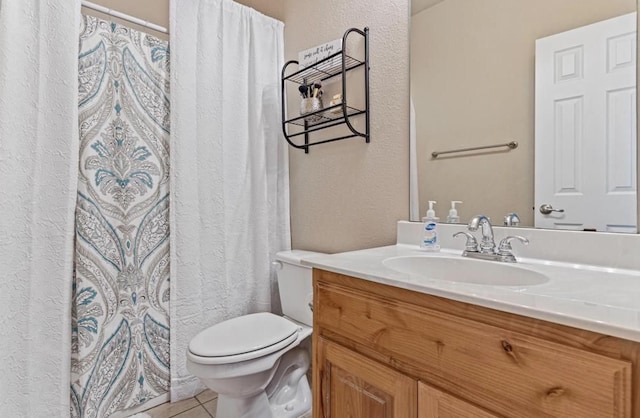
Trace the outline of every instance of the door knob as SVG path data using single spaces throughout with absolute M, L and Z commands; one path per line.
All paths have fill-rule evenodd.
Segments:
M 564 209 L 555 209 L 549 204 L 542 204 L 539 209 L 540 213 L 544 214 L 545 215 L 551 214 L 553 212 L 563 213 L 564 211 Z

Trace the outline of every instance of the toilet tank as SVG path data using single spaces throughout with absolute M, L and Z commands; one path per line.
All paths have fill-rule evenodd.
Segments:
M 280 296 L 283 314 L 288 317 L 309 326 L 312 326 L 312 314 L 311 305 L 313 301 L 312 278 L 312 268 L 301 265 L 301 260 L 308 257 L 315 256 L 324 254 L 314 252 L 298 250 L 291 250 L 276 253 L 276 269 Z

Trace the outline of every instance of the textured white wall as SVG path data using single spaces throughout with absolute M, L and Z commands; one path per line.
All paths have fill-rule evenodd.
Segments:
M 350 1 L 338 0 L 312 1 L 308 0 L 285 0 L 285 60 L 297 59 L 297 52 L 341 37 L 345 30 L 351 27 L 370 27 L 370 56 L 371 144 L 365 144 L 363 139 L 352 139 L 315 146 L 305 155 L 303 151 L 290 148 L 290 172 L 292 231 L 292 246 L 296 248 L 326 252 L 336 252 L 395 243 L 396 220 L 408 219 L 409 102 L 409 0 L 354 0 Z M 293 103 L 300 97 L 293 92 L 289 102 Z M 354 74 L 353 82 L 361 85 Z M 298 108 L 290 106 L 292 113 Z

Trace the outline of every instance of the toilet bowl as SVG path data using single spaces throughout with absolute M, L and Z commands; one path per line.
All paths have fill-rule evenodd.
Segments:
M 217 418 L 297 418 L 311 410 L 311 392 L 306 375 L 310 365 L 309 353 L 298 345 L 312 334 L 312 283 L 311 268 L 300 265 L 302 258 L 320 254 L 304 251 L 293 250 L 278 253 L 274 263 L 278 268 L 278 280 L 283 316 L 265 312 L 246 315 L 231 319 L 212 326 L 202 331 L 191 340 L 187 352 L 187 369 L 218 395 Z

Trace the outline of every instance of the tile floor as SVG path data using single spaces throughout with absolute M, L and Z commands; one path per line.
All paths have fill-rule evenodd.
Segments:
M 215 418 L 215 412 L 217 404 L 217 394 L 211 390 L 206 390 L 192 398 L 187 399 L 174 403 L 168 403 L 162 404 L 144 412 L 154 418 Z
M 165 403 L 144 412 L 154 418 L 216 418 L 217 394 L 210 390 L 206 390 L 192 398 L 174 403 Z M 310 412 L 299 418 L 311 418 L 312 414 Z

